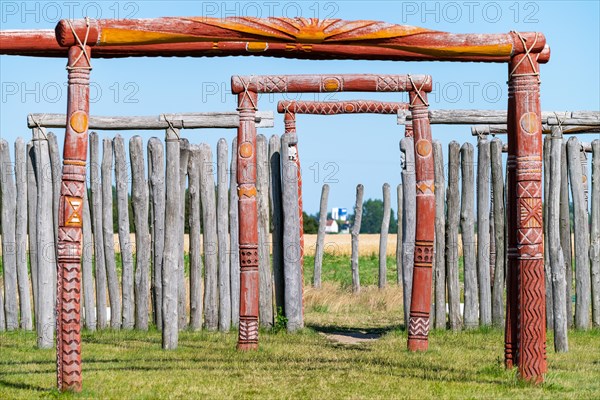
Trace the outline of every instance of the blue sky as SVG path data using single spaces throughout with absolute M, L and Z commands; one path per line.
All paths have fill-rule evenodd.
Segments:
M 468 1 L 446 2 L 398 1 L 329 1 L 321 2 L 255 1 L 249 2 L 193 1 L 65 1 L 31 2 L 1 0 L 0 5 L 0 29 L 53 29 L 59 19 L 84 16 L 109 18 L 207 15 L 217 17 L 237 15 L 307 17 L 380 20 L 458 33 L 502 33 L 512 31 L 543 31 L 552 50 L 551 61 L 541 68 L 541 106 L 546 111 L 600 110 L 600 1 Z M 432 74 L 435 92 L 430 95 L 431 108 L 444 109 L 460 108 L 505 109 L 507 100 L 507 66 L 502 64 L 366 61 L 316 61 L 250 57 L 208 59 L 198 58 L 137 58 L 93 61 L 91 113 L 97 115 L 157 115 L 162 113 L 235 110 L 236 102 L 229 89 L 230 75 L 317 73 L 357 73 Z M 297 122 L 303 171 L 305 211 L 312 213 L 317 212 L 321 185 L 326 182 L 331 186 L 329 207 L 353 207 L 356 184 L 365 184 L 365 198 L 381 198 L 381 187 L 386 181 L 394 188 L 400 181 L 400 157 L 398 142 L 404 133 L 393 116 L 354 115 L 350 116 L 299 116 Z M 64 113 L 66 109 L 66 60 L 0 56 L 0 136 L 12 143 L 18 136 L 30 138 L 25 119 L 28 113 Z M 328 98 L 312 94 L 260 97 L 261 110 L 275 110 L 277 101 L 283 99 L 325 100 L 344 99 L 406 100 L 403 94 L 348 93 Z M 445 150 L 450 140 L 474 142 L 467 126 L 433 126 L 433 137 L 442 141 Z M 229 143 L 236 130 L 193 130 L 183 132 L 193 143 L 206 142 L 215 148 L 218 138 L 225 137 Z M 276 128 L 261 130 L 267 136 L 283 133 L 282 117 L 276 116 Z M 136 134 L 162 137 L 162 132 L 122 132 L 126 139 Z M 64 132 L 55 129 L 61 147 Z M 101 136 L 113 136 L 113 132 L 100 132 Z M 585 135 L 584 140 L 591 141 L 593 135 Z M 391 202 L 396 210 L 394 194 Z

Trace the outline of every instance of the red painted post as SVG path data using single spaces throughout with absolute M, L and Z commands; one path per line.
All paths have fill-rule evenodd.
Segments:
M 415 156 L 416 188 L 416 213 L 417 217 L 414 256 L 414 264 L 408 338 L 408 350 L 413 351 L 426 351 L 428 347 L 428 335 L 430 322 L 434 229 L 435 210 L 434 163 L 432 150 L 431 135 L 428 113 L 427 93 L 416 86 L 409 93 L 413 126 Z
M 511 168 L 508 194 L 510 215 L 508 229 L 511 234 L 508 251 L 510 274 L 510 325 L 507 320 L 508 333 L 506 342 L 513 355 L 513 362 L 518 365 L 519 373 L 524 380 L 541 383 L 546 369 L 545 291 L 543 250 L 542 189 L 541 175 L 542 169 L 542 139 L 541 110 L 539 94 L 539 71 L 538 54 L 530 54 L 526 42 L 519 33 L 514 32 L 515 40 L 522 40 L 526 52 L 512 57 L 509 67 L 508 139 Z M 536 45 L 534 40 L 529 47 Z M 515 352 L 519 359 L 514 357 Z
M 83 209 L 83 198 L 86 188 L 86 166 L 89 106 L 90 46 L 71 46 L 68 55 L 68 89 L 67 120 L 63 154 L 63 167 L 59 214 L 58 259 L 57 304 L 57 384 L 60 391 L 80 391 L 82 386 L 81 365 L 81 343 L 80 332 L 81 252 Z
M 256 350 L 258 346 L 259 284 L 258 259 L 258 227 L 256 179 L 256 128 L 255 119 L 258 97 L 255 91 L 245 90 L 238 94 L 239 125 L 237 139 L 238 146 L 237 153 L 238 212 L 239 216 L 239 247 L 240 269 L 240 309 L 239 332 L 237 348 L 241 350 Z

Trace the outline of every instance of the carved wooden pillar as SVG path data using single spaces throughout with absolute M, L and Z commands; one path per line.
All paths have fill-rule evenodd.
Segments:
M 256 178 L 256 130 L 255 117 L 258 97 L 255 91 L 246 90 L 238 94 L 239 123 L 237 141 L 238 145 L 237 154 L 238 211 L 239 215 L 239 248 L 240 270 L 240 301 L 238 350 L 254 350 L 258 348 L 259 283 L 258 260 L 258 228 Z
M 428 114 L 427 93 L 413 89 L 409 94 L 413 124 L 415 157 L 416 189 L 416 213 L 417 217 L 414 256 L 414 264 L 408 338 L 408 350 L 413 351 L 426 351 L 428 346 L 428 335 L 430 323 L 434 228 L 435 211 L 434 182 L 434 164 L 431 139 L 431 131 Z M 407 129 L 406 136 L 411 132 Z
M 542 382 L 546 367 L 545 293 L 542 221 L 542 184 L 541 180 L 542 160 L 542 139 L 541 110 L 539 96 L 539 65 L 537 61 L 539 55 L 526 53 L 513 56 L 509 65 L 508 142 L 509 159 L 508 204 L 508 225 L 509 239 L 508 258 L 509 278 L 506 347 L 506 365 L 518 364 L 520 376 L 524 379 L 537 383 Z
M 57 382 L 59 390 L 63 391 L 67 390 L 80 391 L 82 383 L 81 370 L 81 343 L 80 332 L 81 252 L 83 209 L 83 198 L 86 188 L 86 177 L 87 135 L 89 107 L 90 47 L 71 46 L 68 55 L 68 89 L 67 120 L 63 154 L 63 167 L 59 214 L 58 257 L 57 302 Z
M 294 156 L 297 171 L 298 187 L 298 202 L 299 224 L 300 262 L 301 271 L 302 299 L 302 310 L 304 314 L 303 298 L 304 257 L 304 241 L 303 218 L 302 186 L 301 169 L 298 149 L 298 145 L 297 143 L 291 146 L 292 155 Z M 288 111 L 285 111 L 284 118 L 285 134 L 296 133 L 296 113 Z

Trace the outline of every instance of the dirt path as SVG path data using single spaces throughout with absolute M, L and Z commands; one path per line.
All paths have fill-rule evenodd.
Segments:
M 320 332 L 320 334 L 324 336 L 331 341 L 342 344 L 349 345 L 354 345 L 366 343 L 371 343 L 381 338 L 382 335 L 378 333 L 369 333 L 358 331 L 353 332 L 334 332 L 328 333 Z

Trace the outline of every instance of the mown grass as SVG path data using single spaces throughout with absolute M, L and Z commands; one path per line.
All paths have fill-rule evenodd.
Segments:
M 529 399 L 600 399 L 600 331 L 570 331 L 569 336 L 570 352 L 561 354 L 553 353 L 551 332 L 547 341 L 549 370 L 544 385 L 533 386 L 518 380 L 514 371 L 506 371 L 502 364 L 503 348 L 503 332 L 495 329 L 483 329 L 465 332 L 431 331 L 429 352 L 413 354 L 406 351 L 406 334 L 402 319 L 402 292 L 396 284 L 395 259 L 388 258 L 388 288 L 377 290 L 378 256 L 360 257 L 361 293 L 351 293 L 351 277 L 348 256 L 325 255 L 323 270 L 323 287 L 319 290 L 312 288 L 313 258 L 305 257 L 305 329 L 295 334 L 263 330 L 260 334 L 260 349 L 256 352 L 240 353 L 235 350 L 237 332 L 220 333 L 181 331 L 178 350 L 162 351 L 160 332 L 116 331 L 82 332 L 82 347 L 84 387 L 81 394 L 58 393 L 55 388 L 55 351 L 35 349 L 35 334 L 31 332 L 0 332 L 0 399 L 61 398 L 109 399 L 216 398 L 370 399 L 407 398 L 501 399 L 506 398 Z M 380 340 L 356 345 L 343 345 L 328 339 L 323 333 L 357 331 L 382 334 Z

